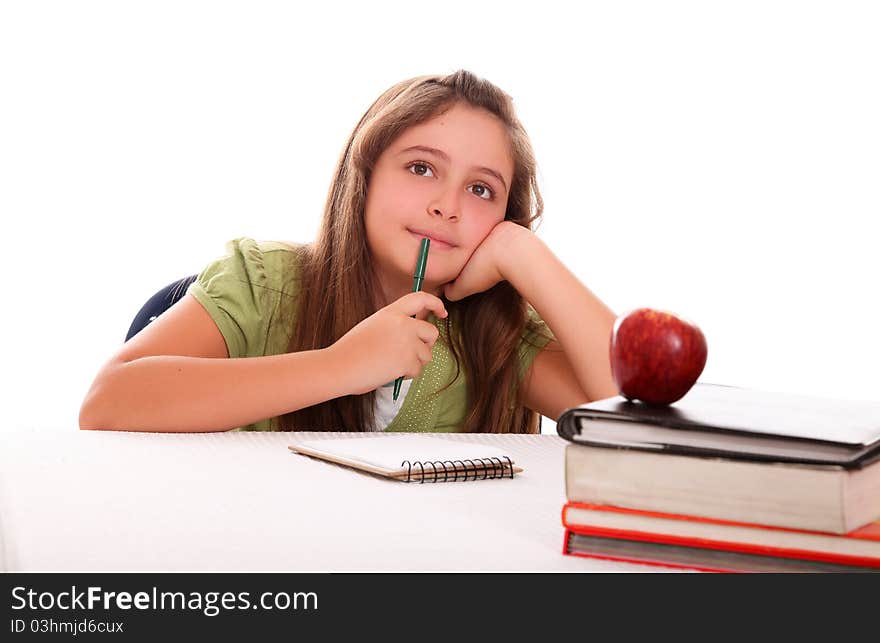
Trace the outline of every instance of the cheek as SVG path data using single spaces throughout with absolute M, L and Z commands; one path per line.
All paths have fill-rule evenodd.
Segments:
M 474 212 L 462 222 L 462 240 L 469 248 L 474 249 L 479 245 L 504 218 L 503 214 L 493 216 L 485 212 Z
M 369 237 L 375 241 L 380 241 L 383 235 L 400 220 L 400 214 L 402 210 L 400 201 L 394 197 L 394 191 L 390 190 L 387 184 L 382 182 L 376 182 L 369 185 L 365 209 L 365 224 Z
M 382 217 L 398 219 L 403 215 L 410 212 L 420 204 L 424 209 L 425 192 L 412 183 L 404 180 L 397 180 L 393 177 L 383 176 L 373 183 L 368 190 L 368 201 L 373 203 L 376 211 L 381 213 Z

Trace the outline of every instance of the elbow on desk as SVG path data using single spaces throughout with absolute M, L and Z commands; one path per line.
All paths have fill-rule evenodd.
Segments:
M 168 421 L 146 420 L 137 416 L 130 405 L 114 390 L 107 380 L 98 378 L 92 385 L 82 401 L 79 411 L 78 420 L 79 430 L 95 431 L 177 432 L 216 432 L 227 431 L 239 428 L 238 424 L 220 428 L 208 428 L 204 426 L 191 427 L 175 421 L 172 426 L 167 426 Z
M 95 408 L 95 397 L 93 389 L 88 392 L 81 405 L 79 412 L 78 421 L 80 430 L 99 430 L 106 427 L 106 423 L 102 422 L 99 417 Z
M 144 430 L 137 428 L 127 420 L 120 416 L 119 410 L 114 412 L 111 408 L 115 405 L 108 399 L 97 394 L 93 388 L 86 396 L 80 408 L 78 420 L 80 430 L 123 431 Z
M 87 416 L 80 412 L 79 419 L 79 430 L 106 430 L 107 426 L 106 424 L 95 420 L 92 416 Z
M 81 404 L 78 419 L 80 430 L 113 430 L 116 424 L 108 412 L 108 408 L 110 400 L 107 393 L 107 381 L 100 372 L 88 390 Z

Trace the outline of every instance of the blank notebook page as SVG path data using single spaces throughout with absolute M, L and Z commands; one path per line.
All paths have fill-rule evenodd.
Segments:
M 479 460 L 489 458 L 498 458 L 503 461 L 509 454 L 502 450 L 485 444 L 467 443 L 416 435 L 406 436 L 383 436 L 321 440 L 296 440 L 292 443 L 343 458 L 357 461 L 387 470 L 400 470 L 404 461 L 419 462 Z

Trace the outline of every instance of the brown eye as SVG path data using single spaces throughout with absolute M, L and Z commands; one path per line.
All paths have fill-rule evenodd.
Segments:
M 417 161 L 405 166 L 410 172 L 418 176 L 433 177 L 433 170 L 429 164 Z M 495 199 L 495 191 L 490 187 L 481 183 L 475 183 L 470 187 L 479 189 L 479 192 L 474 192 L 475 195 L 484 200 L 491 201 Z M 425 171 L 419 171 L 419 168 L 423 169 Z
M 492 200 L 494 197 L 494 190 L 491 188 L 483 184 L 477 183 L 472 186 L 474 189 L 479 188 L 481 192 L 474 193 L 479 197 L 485 200 Z M 488 192 L 488 196 L 482 196 L 487 194 Z
M 427 164 L 419 162 L 415 162 L 406 167 L 407 169 L 414 168 L 424 168 L 426 171 L 431 172 L 431 168 Z M 425 173 L 416 171 L 411 173 L 421 176 L 429 176 Z

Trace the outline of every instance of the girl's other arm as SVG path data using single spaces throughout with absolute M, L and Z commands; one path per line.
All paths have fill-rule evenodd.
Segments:
M 502 273 L 515 289 L 530 303 L 556 336 L 558 343 L 552 342 L 536 357 L 533 366 L 545 369 L 559 381 L 533 373 L 532 386 L 545 386 L 547 390 L 533 396 L 541 399 L 556 412 L 573 405 L 618 395 L 611 371 L 609 350 L 611 334 L 616 317 L 615 313 L 598 298 L 560 261 L 544 242 L 530 231 L 520 228 L 499 259 Z M 572 372 L 587 399 L 578 399 L 573 382 L 560 382 L 569 378 Z M 561 346 L 565 357 L 557 354 L 551 357 L 553 349 Z
M 217 326 L 199 302 L 191 295 L 187 295 L 126 343 L 99 371 L 81 406 L 79 420 L 81 429 L 176 432 L 203 432 L 228 430 L 346 395 L 345 368 L 336 355 L 325 349 L 262 357 L 229 359 L 225 341 Z

